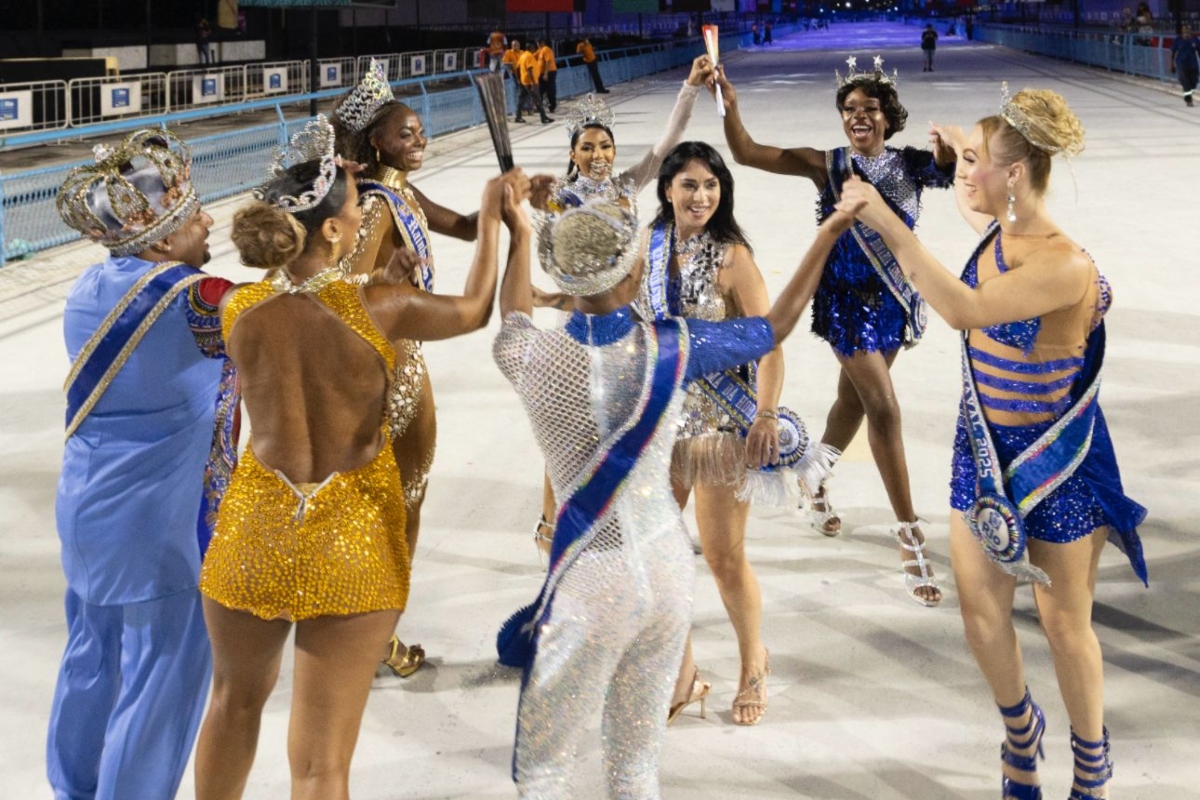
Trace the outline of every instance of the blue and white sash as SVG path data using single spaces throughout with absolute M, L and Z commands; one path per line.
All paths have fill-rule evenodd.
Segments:
M 193 284 L 209 276 L 192 266 L 176 262 L 164 262 L 148 270 L 113 308 L 79 353 L 64 383 L 67 402 L 65 439 L 71 437 L 93 409 L 145 335 L 178 295 Z
M 910 348 L 918 343 L 927 326 L 927 312 L 926 303 L 906 277 L 884 240 L 877 232 L 856 220 L 850 230 L 855 241 L 873 266 L 877 274 L 906 313 L 906 324 L 903 336 L 905 348 Z M 844 180 L 853 174 L 853 165 L 849 146 L 827 151 L 826 162 L 829 184 L 835 202 L 839 200 Z M 889 206 L 904 219 L 904 214 L 897 209 L 888 198 L 884 197 Z
M 1097 401 L 1105 346 L 1105 331 L 1103 323 L 1087 338 L 1088 368 L 1076 381 L 1086 387 L 1063 416 L 1023 452 L 1000 475 L 1000 461 L 979 398 L 970 360 L 967 331 L 962 338 L 963 399 L 961 408 L 976 466 L 978 493 L 976 501 L 966 515 L 967 524 L 989 558 L 1008 574 L 1050 585 L 1049 576 L 1029 562 L 1023 520 L 1037 505 L 1072 475 L 1085 459 L 1090 449 L 1099 406 Z
M 742 437 L 746 437 L 757 413 L 756 365 L 752 363 L 742 368 L 707 375 L 696 382 L 703 392 L 727 413 L 737 426 Z M 669 268 L 673 245 L 672 226 L 666 223 L 659 223 L 652 228 L 648 250 L 648 262 L 644 280 L 649 310 L 658 321 L 671 318 L 668 297 Z M 793 467 L 802 459 L 809 440 L 803 421 L 795 412 L 781 405 L 779 411 L 779 464 L 762 468 L 763 473 Z
M 427 233 L 414 212 L 403 197 L 392 188 L 372 180 L 362 180 L 359 185 L 361 193 L 376 193 L 384 197 L 390 207 L 395 222 L 406 244 L 415 251 L 420 259 L 419 274 L 420 287 L 427 292 L 433 292 L 434 276 L 430 254 L 430 246 Z
M 682 383 L 687 360 L 687 338 L 676 321 L 659 321 L 648 327 L 647 362 L 654 365 L 636 411 L 599 451 L 578 481 L 576 489 L 560 507 L 551 548 L 548 575 L 537 600 L 518 611 L 504 623 L 497 637 L 498 662 L 505 665 L 526 667 L 526 676 L 536 650 L 536 631 L 549 616 L 557 583 L 597 534 L 596 525 L 619 495 L 661 423 L 672 398 Z

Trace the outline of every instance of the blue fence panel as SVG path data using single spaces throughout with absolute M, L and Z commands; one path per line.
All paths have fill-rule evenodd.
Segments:
M 263 181 L 272 152 L 305 126 L 307 118 L 284 122 L 280 111 L 280 122 L 189 140 L 193 155 L 193 179 L 202 201 L 209 202 L 247 191 Z M 69 170 L 85 161 L 48 168 L 0 175 L 0 266 L 11 259 L 73 241 L 79 236 L 62 222 L 55 207 L 55 196 Z M 467 74 L 395 82 L 402 99 L 420 113 L 427 133 L 434 136 L 482 124 L 485 118 L 474 86 L 429 92 L 428 86 Z M 600 69 L 605 85 L 619 83 L 687 64 L 705 50 L 698 39 L 664 45 L 646 46 L 602 54 Z M 592 92 L 591 76 L 576 56 L 558 69 L 558 96 L 563 100 Z M 216 114 L 202 110 L 142 120 L 137 127 L 168 124 Z M 720 45 L 726 52 L 749 44 L 750 34 L 723 35 Z M 280 107 L 269 102 L 256 102 L 222 110 L 226 114 L 236 111 Z M 505 81 L 509 112 L 516 109 L 516 87 L 512 81 Z M 344 93 L 339 89 L 315 94 L 324 100 Z M 96 129 L 116 134 L 120 127 L 110 124 Z M 292 104 L 310 96 L 295 96 L 284 101 Z M 778 35 L 786 33 L 792 26 L 775 28 Z M 403 93 L 416 87 L 421 94 Z M 76 135 L 88 133 L 80 128 Z

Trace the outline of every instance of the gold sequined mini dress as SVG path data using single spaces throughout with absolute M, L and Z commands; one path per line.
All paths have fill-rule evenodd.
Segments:
M 405 608 L 409 587 L 410 559 L 404 536 L 406 518 L 404 496 L 390 441 L 386 442 L 367 465 L 329 476 L 321 484 L 295 484 L 257 459 L 250 445 L 235 469 L 201 573 L 200 588 L 206 596 L 228 608 L 245 611 L 264 619 L 298 620 Z M 335 282 L 313 296 L 371 345 L 384 360 L 390 372 L 394 367 L 394 349 L 368 316 L 357 287 Z M 264 282 L 239 289 L 226 308 L 222 323 L 227 341 L 236 317 L 273 294 L 271 284 Z

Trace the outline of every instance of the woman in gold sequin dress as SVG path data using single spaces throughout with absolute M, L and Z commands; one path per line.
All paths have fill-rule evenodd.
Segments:
M 408 174 L 421 168 L 427 141 L 419 115 L 395 99 L 378 63 L 337 109 L 334 124 L 338 134 L 338 150 L 367 168 L 358 182 L 363 201 L 363 223 L 348 264 L 354 273 L 364 277 L 388 264 L 394 254 L 401 251 L 412 268 L 409 279 L 416 288 L 431 293 L 434 287 L 434 261 L 429 231 L 468 241 L 475 241 L 477 214 L 463 215 L 436 204 L 408 182 Z M 398 343 L 396 370 L 388 405 L 395 457 L 405 489 L 407 520 L 405 534 L 410 555 L 415 553 L 428 477 L 435 453 L 437 430 L 433 392 L 419 340 Z M 426 654 L 418 643 L 407 646 L 393 635 L 384 654 L 383 663 L 397 675 L 405 678 L 421 667 Z
M 262 189 L 262 199 L 237 213 L 232 235 L 245 264 L 278 271 L 275 278 L 238 288 L 221 311 L 230 357 L 238 365 L 254 436 L 234 476 L 201 575 L 205 617 L 213 647 L 213 697 L 200 734 L 196 758 L 196 789 L 199 800 L 240 798 L 254 757 L 262 709 L 278 676 L 284 643 L 295 622 L 296 644 L 289 745 L 294 798 L 348 799 L 349 766 L 374 671 L 373 653 L 394 628 L 407 600 L 410 560 L 404 536 L 405 502 L 391 444 L 386 409 L 397 342 L 414 338 L 441 339 L 475 330 L 486 324 L 494 297 L 501 200 L 506 184 L 518 185 L 519 177 L 497 178 L 489 183 L 480 216 L 479 247 L 462 297 L 433 296 L 402 284 L 357 286 L 345 281 L 338 259 L 341 242 L 352 241 L 362 219 L 357 188 L 333 156 L 331 130 L 327 155 L 292 166 Z

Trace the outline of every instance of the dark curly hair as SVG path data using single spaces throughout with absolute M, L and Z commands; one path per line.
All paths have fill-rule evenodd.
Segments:
M 718 180 L 721 194 L 718 206 L 705 228 L 717 242 L 743 245 L 750 249 L 749 240 L 734 218 L 734 179 L 721 154 L 709 144 L 697 141 L 681 142 L 667 154 L 659 170 L 656 192 L 660 205 L 653 224 L 674 222 L 673 204 L 666 198 L 666 189 L 676 175 L 683 170 L 691 159 L 703 161 Z
M 846 99 L 854 90 L 861 89 L 867 97 L 879 100 L 888 125 L 884 135 L 885 141 L 904 129 L 909 114 L 900 102 L 895 86 L 890 80 L 885 82 L 879 78 L 872 78 L 844 84 L 839 88 L 836 95 L 836 109 L 843 111 Z
M 350 130 L 334 113 L 333 122 L 336 137 L 335 146 L 336 152 L 349 160 L 365 165 L 367 174 L 377 174 L 380 163 L 376 156 L 376 148 L 370 143 L 370 137 L 388 117 L 399 109 L 413 111 L 407 105 L 396 100 L 389 100 L 378 110 L 370 122 L 360 131 Z

